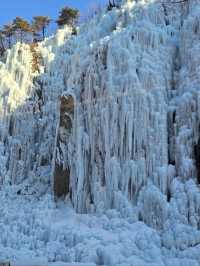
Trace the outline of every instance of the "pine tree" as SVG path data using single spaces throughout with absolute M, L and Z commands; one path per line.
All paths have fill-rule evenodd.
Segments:
M 76 22 L 78 19 L 79 15 L 79 11 L 76 9 L 75 9 L 68 7 L 64 7 L 60 12 L 60 14 L 58 20 L 56 21 L 59 27 L 61 27 L 65 25 L 68 25 L 73 27 Z
M 24 39 L 25 34 L 27 33 L 31 33 L 32 31 L 32 29 L 29 23 L 25 20 L 19 17 L 16 17 L 13 22 L 13 25 L 16 33 L 19 33 L 20 39 L 21 44 Z
M 49 17 L 45 16 L 35 16 L 33 19 L 32 27 L 35 34 L 37 34 L 37 33 L 42 31 L 42 36 L 44 41 L 45 36 L 45 32 L 47 27 L 50 23 L 50 21 L 51 21 Z
M 8 44 L 8 48 L 10 49 L 12 44 L 12 38 L 14 34 L 15 31 L 14 26 L 11 22 L 10 24 L 7 24 L 3 26 L 3 30 L 1 31 L 2 35 L 7 40 Z

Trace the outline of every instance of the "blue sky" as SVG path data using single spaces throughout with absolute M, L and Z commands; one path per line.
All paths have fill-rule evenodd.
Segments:
M 2 0 L 0 14 L 0 25 L 6 24 L 7 23 L 17 16 L 19 16 L 24 17 L 24 18 L 29 20 L 35 15 L 45 15 L 49 16 L 54 19 L 56 18 L 60 9 L 64 6 L 70 6 L 75 7 L 79 9 L 84 13 L 87 11 L 90 6 L 96 4 L 94 3 L 99 3 L 103 4 L 107 2 L 106 0 Z

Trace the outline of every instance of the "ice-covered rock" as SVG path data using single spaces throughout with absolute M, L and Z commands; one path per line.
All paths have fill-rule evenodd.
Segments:
M 42 197 L 49 193 L 56 198 L 66 197 L 78 213 L 90 213 L 94 224 L 96 215 L 101 218 L 102 226 L 106 227 L 106 234 L 113 229 L 112 242 L 104 235 L 99 246 L 99 234 L 95 231 L 91 236 L 83 225 L 84 234 L 71 232 L 66 223 L 60 230 L 55 231 L 42 223 L 27 219 L 19 225 L 13 226 L 14 217 L 7 212 L 1 224 L 10 223 L 7 231 L 0 227 L 2 235 L 0 242 L 5 254 L 9 253 L 6 247 L 16 248 L 16 242 L 9 230 L 15 230 L 18 239 L 25 234 L 22 245 L 33 255 L 42 256 L 46 254 L 50 261 L 91 262 L 100 265 L 151 265 L 194 265 L 200 262 L 199 252 L 200 206 L 199 186 L 200 180 L 200 110 L 199 81 L 200 46 L 199 42 L 200 26 L 200 5 L 197 0 L 179 1 L 142 1 L 119 1 L 120 6 L 109 11 L 105 9 L 88 22 L 79 27 L 77 36 L 72 35 L 72 28 L 66 27 L 35 47 L 23 44 L 18 44 L 8 51 L 6 61 L 0 63 L 0 168 L 1 196 L 5 201 L 4 189 L 10 184 L 18 190 L 9 190 L 6 197 Z M 34 239 L 28 231 L 30 224 L 41 229 L 33 232 Z M 118 229 L 121 233 L 124 227 L 125 222 L 128 230 L 126 234 L 117 235 Z M 128 248 L 129 244 L 130 231 L 133 235 L 132 250 Z M 41 57 L 40 65 L 34 66 L 34 58 Z M 70 259 L 66 259 L 64 249 L 67 245 Z M 67 230 L 63 240 L 61 232 Z M 91 248 L 91 254 L 84 246 Z M 91 216 L 83 216 L 86 220 Z M 139 232 L 136 237 L 135 230 Z

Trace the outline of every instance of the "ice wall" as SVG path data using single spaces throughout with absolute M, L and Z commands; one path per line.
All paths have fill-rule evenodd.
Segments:
M 63 84 L 58 84 L 64 88 L 64 95 L 74 97 L 75 102 L 71 133 L 65 146 L 63 154 L 63 165 L 70 170 L 70 195 L 75 208 L 78 212 L 99 211 L 110 208 L 127 208 L 127 199 L 135 205 L 137 201 L 140 190 L 150 181 L 157 186 L 164 194 L 168 193 L 172 169 L 168 164 L 168 126 L 167 122 L 168 106 L 168 96 L 171 90 L 173 59 L 176 48 L 174 42 L 172 26 L 167 27 L 164 17 L 164 10 L 160 4 L 152 6 L 150 4 L 126 2 L 121 9 L 113 10 L 105 15 L 90 22 L 89 26 L 90 30 L 86 33 L 86 29 L 80 27 L 80 34 L 75 40 L 71 40 L 61 48 L 66 50 L 65 57 L 60 56 L 52 63 L 54 68 L 65 64 L 65 71 L 61 74 L 56 72 L 55 76 L 59 77 L 59 81 L 63 79 Z M 73 53 L 71 56 L 69 47 L 73 47 Z
M 22 184 L 22 189 L 27 190 L 31 193 L 44 193 L 49 189 L 59 196 L 68 194 L 76 211 L 81 213 L 88 212 L 100 213 L 109 208 L 118 209 L 124 215 L 131 215 L 134 206 L 140 220 L 159 230 L 170 230 L 175 217 L 181 224 L 190 225 L 199 228 L 199 213 L 200 207 L 198 182 L 200 173 L 200 157 L 198 73 L 199 57 L 199 12 L 198 4 L 195 0 L 179 4 L 162 3 L 151 1 L 124 1 L 121 8 L 115 8 L 110 11 L 103 11 L 90 21 L 79 28 L 77 36 L 71 36 L 71 31 L 68 27 L 58 31 L 56 35 L 39 44 L 38 51 L 43 57 L 40 73 L 32 73 L 31 65 L 32 55 L 28 46 L 18 44 L 8 53 L 7 62 L 0 65 L 1 121 L 1 183 L 8 182 Z

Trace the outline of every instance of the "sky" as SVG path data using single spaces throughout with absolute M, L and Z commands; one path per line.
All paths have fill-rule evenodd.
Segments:
M 12 21 L 16 16 L 20 16 L 30 21 L 33 16 L 41 15 L 45 15 L 49 16 L 54 19 L 56 19 L 58 15 L 60 9 L 65 6 L 71 6 L 80 9 L 81 13 L 86 13 L 89 7 L 95 4 L 102 3 L 100 4 L 104 4 L 108 1 L 104 0 L 0 0 L 2 1 L 0 9 L 0 25 L 3 25 Z

